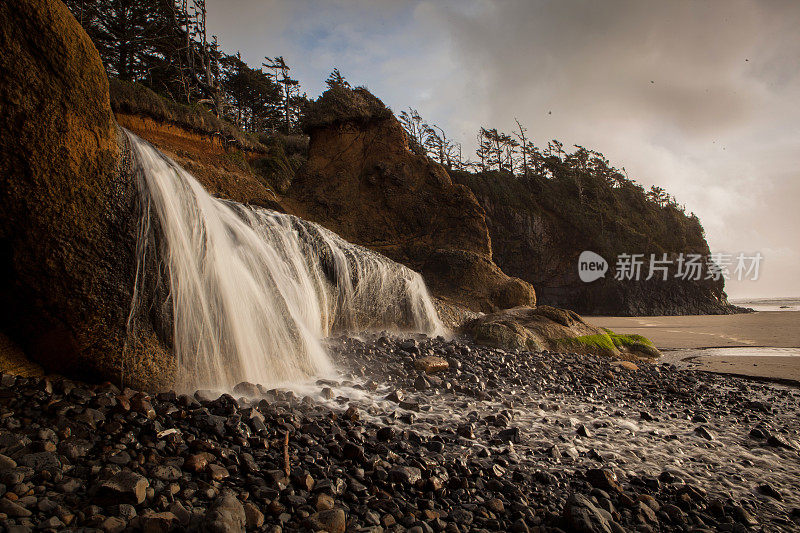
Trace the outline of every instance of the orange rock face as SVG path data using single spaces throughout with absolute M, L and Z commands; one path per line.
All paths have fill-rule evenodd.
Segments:
M 290 211 L 329 228 L 351 241 L 379 252 L 420 272 L 435 295 L 473 309 L 487 311 L 519 305 L 535 305 L 535 295 L 532 287 L 521 280 L 507 276 L 492 262 L 491 244 L 483 210 L 471 192 L 464 186 L 453 183 L 443 167 L 409 150 L 407 138 L 399 122 L 392 116 L 362 124 L 344 123 L 316 129 L 311 132 L 308 161 L 294 181 L 284 201 Z
M 0 324 L 45 371 L 154 388 L 159 387 L 159 376 L 170 376 L 169 357 L 147 331 L 125 352 L 126 329 L 136 265 L 134 256 L 138 218 L 135 181 L 121 179 L 119 139 L 109 103 L 108 80 L 95 47 L 63 3 L 53 0 L 22 0 L 0 3 L 0 140 Z M 145 356 L 143 345 L 150 344 Z

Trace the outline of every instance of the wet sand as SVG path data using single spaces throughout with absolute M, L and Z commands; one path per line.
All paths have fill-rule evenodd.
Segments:
M 670 316 L 648 317 L 588 317 L 586 321 L 599 326 L 609 328 L 619 333 L 637 333 L 649 338 L 664 354 L 664 361 L 695 369 L 718 373 L 732 374 L 779 381 L 800 383 L 800 354 L 795 350 L 776 351 L 763 348 L 800 348 L 800 312 L 777 311 L 734 315 Z M 713 348 L 729 348 L 742 347 L 734 350 L 707 350 Z

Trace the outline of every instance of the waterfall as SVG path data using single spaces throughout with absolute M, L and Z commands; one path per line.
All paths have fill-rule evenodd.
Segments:
M 184 390 L 200 389 L 229 390 L 242 380 L 272 386 L 303 381 L 313 376 L 332 375 L 334 368 L 320 341 L 333 331 L 359 331 L 389 328 L 438 334 L 444 331 L 421 276 L 415 272 L 376 253 L 348 242 L 322 227 L 288 214 L 213 198 L 193 176 L 148 143 L 126 131 L 139 169 L 139 186 L 146 217 L 155 217 L 159 228 L 159 257 L 169 277 L 173 340 L 178 372 L 176 388 Z M 146 246 L 139 245 L 140 267 Z

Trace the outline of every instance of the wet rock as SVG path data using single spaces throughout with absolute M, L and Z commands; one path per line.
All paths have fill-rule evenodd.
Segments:
M 399 404 L 399 403 L 403 401 L 405 397 L 402 390 L 395 390 L 390 393 L 390 394 L 386 396 L 386 400 L 388 400 Z
M 225 467 L 215 464 L 210 464 L 207 466 L 207 470 L 210 476 L 213 480 L 219 481 L 229 477 L 230 473 Z
M 758 521 L 744 508 L 740 505 L 733 506 L 732 515 L 735 521 L 748 527 L 754 527 L 758 525 Z
M 48 470 L 55 471 L 60 471 L 62 467 L 61 463 L 56 454 L 49 452 L 41 452 L 24 455 L 19 459 L 18 464 L 22 466 L 26 466 L 32 468 L 36 471 Z
M 156 413 L 151 404 L 147 395 L 140 393 L 133 396 L 130 400 L 130 405 L 132 410 L 150 419 L 154 419 L 156 417 Z
M 774 447 L 789 449 L 795 449 L 787 440 L 782 437 L 778 435 L 772 434 L 767 439 L 767 445 Z
M 169 510 L 177 519 L 180 525 L 184 527 L 188 526 L 191 520 L 191 513 L 182 505 L 180 501 L 176 501 L 170 505 Z
M 357 422 L 360 418 L 360 414 L 358 408 L 354 406 L 349 406 L 347 410 L 341 415 L 347 420 L 353 422 Z
M 461 508 L 455 508 L 450 513 L 450 517 L 458 524 L 463 527 L 466 527 L 472 524 L 474 520 L 474 516 L 472 512 L 468 510 Z
M 148 511 L 139 518 L 139 524 L 141 525 L 143 533 L 167 533 L 178 527 L 179 521 L 176 515 L 171 512 L 158 512 Z
M 245 502 L 243 506 L 245 513 L 247 530 L 259 529 L 263 526 L 265 518 L 262 512 L 258 508 L 258 507 L 251 502 Z
M 151 476 L 157 479 L 164 481 L 173 481 L 177 480 L 181 478 L 181 471 L 177 468 L 173 466 L 165 465 L 160 465 L 153 468 L 151 472 Z
M 568 498 L 564 510 L 563 516 L 572 531 L 579 533 L 612 533 L 613 530 L 610 523 L 610 516 L 605 512 L 598 508 L 586 497 L 580 494 L 573 493 Z
M 595 487 L 608 492 L 622 492 L 622 488 L 619 483 L 616 475 L 612 470 L 593 468 L 586 471 L 586 479 Z
M 499 498 L 491 498 L 486 504 L 488 509 L 497 514 L 500 514 L 506 511 L 503 503 Z
M 783 498 L 779 491 L 777 490 L 769 484 L 763 484 L 758 486 L 758 491 L 762 494 L 776 500 L 781 501 Z
M 448 361 L 443 358 L 436 356 L 427 356 L 425 357 L 417 358 L 414 362 L 414 367 L 418 370 L 430 374 L 447 370 L 449 367 Z
M 0 512 L 10 517 L 19 518 L 24 517 L 28 517 L 32 515 L 31 511 L 14 502 L 13 502 L 6 498 L 0 498 Z
M 711 431 L 702 425 L 695 428 L 694 433 L 701 437 L 705 439 L 711 441 L 715 440 L 715 436 L 711 432 Z
M 216 498 L 203 519 L 202 524 L 202 531 L 205 533 L 244 533 L 247 521 L 245 510 L 243 506 L 233 493 L 226 491 Z
M 348 460 L 356 462 L 361 462 L 364 458 L 364 448 L 358 445 L 348 442 L 343 445 L 342 449 L 343 457 Z
M 41 530 L 56 530 L 60 529 L 64 527 L 64 523 L 56 516 L 51 517 L 46 519 L 39 522 L 37 528 Z
M 260 391 L 257 385 L 249 382 L 241 382 L 234 387 L 233 392 L 236 396 L 256 397 L 260 397 L 261 395 Z
M 90 442 L 86 440 L 71 437 L 58 444 L 58 453 L 66 457 L 69 461 L 74 462 L 83 457 L 91 450 L 92 446 Z
M 499 439 L 505 442 L 516 443 L 520 442 L 520 431 L 518 427 L 513 427 L 501 431 L 497 434 Z
M 400 466 L 402 467 L 397 467 L 391 470 L 390 477 L 393 482 L 400 483 L 407 485 L 413 485 L 421 480 L 421 472 L 419 468 L 406 466 Z
M 204 471 L 208 465 L 209 461 L 206 453 L 200 453 L 198 454 L 194 454 L 187 457 L 184 462 L 183 467 L 186 470 L 198 473 Z
M 11 458 L 4 455 L 0 454 L 0 474 L 4 473 L 9 470 L 17 468 L 17 463 Z
M 316 530 L 321 530 L 330 533 L 345 533 L 346 527 L 346 513 L 341 509 L 331 509 L 316 512 L 308 517 L 307 522 L 307 526 Z
M 127 525 L 126 521 L 118 517 L 106 517 L 100 525 L 100 529 L 101 529 L 106 533 L 122 533 L 126 529 Z
M 335 503 L 333 498 L 330 495 L 323 493 L 318 494 L 316 499 L 315 508 L 319 511 L 330 510 L 334 508 Z
M 128 503 L 134 505 L 142 503 L 145 499 L 149 483 L 147 479 L 137 474 L 130 471 L 123 470 L 108 480 L 101 482 L 95 491 L 94 500 L 101 505 L 111 505 L 123 503 Z

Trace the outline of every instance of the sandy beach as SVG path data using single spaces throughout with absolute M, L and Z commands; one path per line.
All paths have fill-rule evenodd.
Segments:
M 662 352 L 664 361 L 704 371 L 740 375 L 780 381 L 800 383 L 800 312 L 788 311 L 774 311 L 734 315 L 673 316 L 645 317 L 587 317 L 590 323 L 611 329 L 619 333 L 636 333 L 649 337 Z

